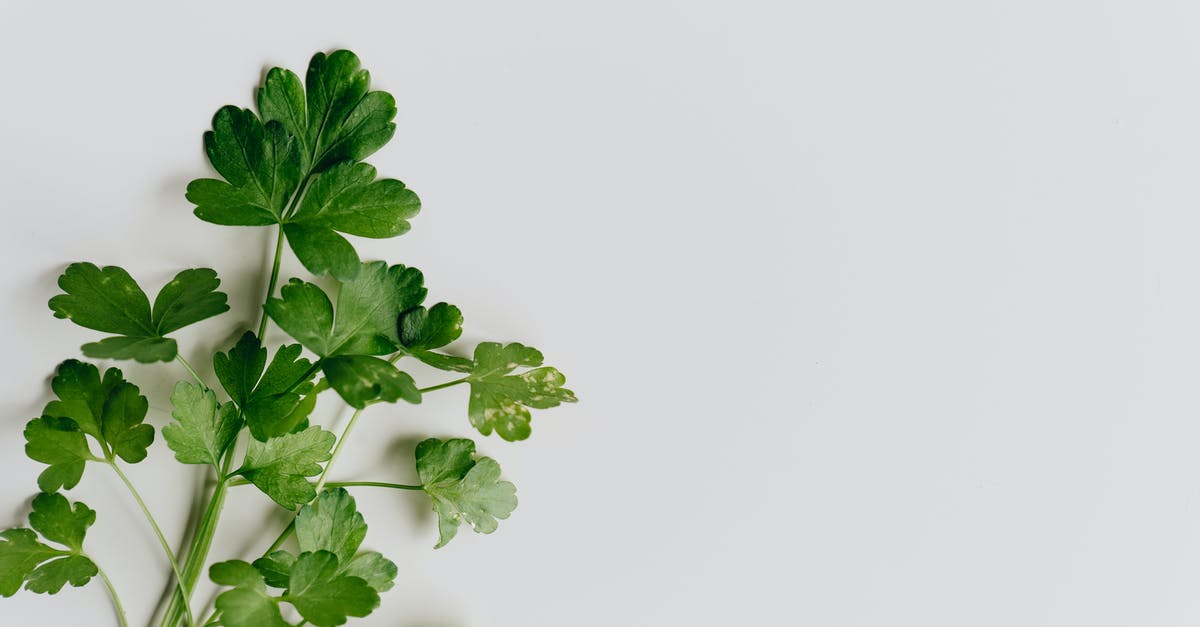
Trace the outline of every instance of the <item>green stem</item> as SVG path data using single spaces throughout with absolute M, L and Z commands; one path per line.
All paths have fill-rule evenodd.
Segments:
M 197 372 L 182 356 L 183 355 L 176 353 L 176 359 L 190 374 L 203 389 L 208 389 L 206 385 Z
M 349 436 L 363 411 L 362 409 L 356 409 L 339 438 L 332 453 L 331 458 L 325 466 L 319 478 L 315 487 L 315 492 L 318 496 L 323 489 L 327 480 L 328 474 L 338 459 L 345 444 Z
M 258 329 L 258 337 L 261 342 L 265 333 L 269 318 L 266 313 L 265 306 L 265 302 L 273 296 L 277 283 L 280 269 L 284 239 L 284 233 L 282 225 L 279 227 L 275 247 L 274 260 L 264 301 L 264 308 L 261 314 L 260 323 Z
M 116 462 L 115 460 L 108 460 L 108 464 L 117 474 L 133 496 L 144 516 L 152 528 L 172 568 L 179 586 L 178 592 L 185 600 L 189 597 L 188 590 L 190 586 L 184 583 L 184 578 L 175 555 L 158 524 L 138 491 Z M 189 624 L 194 624 L 194 619 L 188 607 L 187 616 Z
M 103 569 L 101 569 L 97 566 L 98 573 L 108 591 L 119 618 L 121 627 L 128 627 L 129 625 L 125 609 L 112 582 Z M 96 560 L 92 560 L 94 564 Z
M 419 390 L 422 394 L 446 388 L 464 383 L 469 381 L 468 377 L 459 379 L 421 389 Z
M 211 547 L 226 495 L 228 483 L 223 477 L 227 474 L 232 464 L 233 452 L 232 447 L 224 459 L 218 481 L 207 504 L 203 515 L 190 544 L 183 568 L 183 580 L 188 590 L 193 589 L 203 570 Z M 173 597 L 161 623 L 162 627 L 174 627 L 179 624 L 185 612 L 191 621 L 190 594 L 183 598 Z
M 411 485 L 385 482 L 365 481 L 345 481 L 341 482 L 328 482 L 325 487 L 329 488 L 342 487 L 353 487 L 357 486 L 370 487 L 376 487 L 406 490 L 423 490 L 423 486 L 419 485 Z

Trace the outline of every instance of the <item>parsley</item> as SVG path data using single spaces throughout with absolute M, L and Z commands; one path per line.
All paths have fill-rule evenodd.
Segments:
M 26 456 L 42 466 L 27 526 L 0 531 L 0 597 L 22 590 L 50 594 L 100 578 L 112 599 L 122 626 L 130 624 L 115 586 L 83 547 L 97 513 L 63 493 L 87 488 L 83 476 L 90 465 L 107 466 L 128 490 L 171 566 L 171 594 L 161 610 L 163 627 L 294 627 L 297 614 L 304 624 L 331 627 L 371 614 L 395 583 L 398 567 L 380 551 L 366 549 L 369 527 L 350 490 L 380 488 L 428 496 L 437 516 L 438 548 L 452 540 L 463 523 L 483 534 L 493 533 L 517 506 L 515 485 L 504 479 L 498 461 L 477 454 L 475 442 L 463 438 L 425 439 L 415 451 L 416 486 L 382 480 L 338 481 L 332 472 L 358 421 L 376 403 L 420 403 L 426 394 L 464 384 L 470 388 L 465 427 L 512 442 L 530 437 L 531 411 L 576 401 L 559 370 L 543 365 L 542 353 L 523 344 L 486 342 L 460 347 L 465 322 L 461 309 L 444 301 L 428 305 L 424 273 L 412 266 L 361 260 L 350 238 L 390 238 L 405 234 L 422 207 L 418 196 L 401 181 L 381 176 L 366 160 L 394 135 L 395 98 L 370 86 L 370 76 L 352 52 L 342 50 L 313 56 L 304 79 L 288 69 L 271 68 L 256 93 L 256 110 L 230 105 L 218 109 L 201 141 L 214 174 L 190 182 L 185 193 L 199 219 L 213 225 L 267 227 L 275 232 L 276 244 L 257 332 L 226 320 L 217 333 L 228 340 L 211 354 L 213 380 L 206 380 L 183 356 L 200 349 L 180 346 L 174 332 L 230 310 L 215 271 L 198 267 L 179 271 L 153 298 L 123 268 L 82 262 L 66 265 L 49 306 L 54 315 L 103 334 L 82 345 L 82 355 L 91 359 L 178 363 L 158 366 L 173 383 L 169 409 L 156 407 L 166 451 L 154 448 L 156 428 L 146 421 L 151 407 L 140 388 L 118 369 L 69 358 L 59 364 L 50 382 L 53 398 L 24 427 Z M 201 468 L 212 486 L 200 515 L 183 529 L 184 561 L 177 558 L 170 540 L 123 468 L 155 454 Z M 230 489 L 254 485 L 263 500 L 295 513 L 271 546 L 244 559 L 225 555 L 212 564 L 213 541 Z M 356 410 L 339 435 L 309 420 L 319 402 L 344 403 Z M 204 614 L 194 613 L 192 593 L 205 571 L 222 589 Z M 288 250 L 316 279 L 293 278 L 279 286 L 282 258 Z M 458 375 L 419 387 L 408 366 Z M 268 324 L 273 322 L 290 340 L 268 346 Z

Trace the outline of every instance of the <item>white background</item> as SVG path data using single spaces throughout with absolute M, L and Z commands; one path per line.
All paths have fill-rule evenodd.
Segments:
M 216 227 L 196 220 L 182 194 L 188 180 L 209 175 L 199 139 L 219 105 L 248 105 L 263 69 L 277 64 L 303 71 L 312 52 L 349 46 L 400 104 L 395 140 L 369 160 L 386 176 L 404 179 L 425 201 L 411 233 L 395 240 L 357 242 L 364 255 L 422 267 L 434 299 L 460 304 L 468 320 L 463 346 L 484 339 L 528 341 L 566 372 L 581 404 L 537 413 L 530 441 L 475 437 L 518 486 L 521 506 L 491 537 L 465 532 L 436 552 L 433 519 L 420 494 L 358 491 L 371 530 L 367 542 L 400 564 L 400 580 L 366 624 L 404 627 L 815 626 L 1176 626 L 1200 621 L 1200 183 L 1200 8 L 1189 2 L 1017 1 L 609 2 L 78 3 L 6 3 L 0 13 L 4 65 L 0 109 L 0 284 L 4 358 L 0 364 L 0 526 L 22 523 L 40 466 L 21 456 L 23 423 L 39 413 L 53 366 L 97 335 L 51 317 L 45 303 L 64 264 L 77 259 L 124 266 L 153 291 L 181 267 L 211 265 L 222 275 L 235 309 L 180 336 L 185 355 L 211 375 L 207 356 L 257 317 L 270 231 Z M 107 469 L 93 466 L 73 494 L 99 511 L 87 545 L 123 593 L 135 625 L 145 623 L 168 570 L 144 523 Z M 372 408 L 335 473 L 340 478 L 412 480 L 412 444 L 423 435 L 471 435 L 459 387 L 414 406 Z M 51 598 L 24 593 L 0 603 L 4 624 L 109 624 L 109 606 L 98 583 Z M 176 464 L 160 440 L 148 461 L 129 470 L 170 534 L 180 533 L 198 471 Z M 231 500 L 212 557 L 252 556 L 274 537 L 284 516 L 256 491 L 241 487 Z M 151 422 L 163 425 L 177 368 L 121 364 L 151 398 Z M 320 409 L 332 425 L 339 410 L 331 396 Z M 445 375 L 414 369 L 423 385 Z M 284 276 L 303 273 L 289 254 Z

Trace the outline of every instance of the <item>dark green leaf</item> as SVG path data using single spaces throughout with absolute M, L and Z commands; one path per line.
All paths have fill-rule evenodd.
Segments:
M 95 521 L 96 513 L 86 505 L 77 501 L 73 507 L 65 497 L 56 493 L 43 493 L 34 498 L 29 519 L 31 527 L 47 539 L 67 547 L 78 553 L 82 551 L 82 545 L 88 529 Z
M 17 528 L 0 532 L 0 596 L 10 597 L 18 591 L 26 580 L 40 564 L 50 559 L 70 554 L 64 551 L 57 550 L 38 542 L 36 534 L 28 529 Z
M 399 319 L 400 342 L 407 351 L 416 353 L 446 346 L 462 335 L 463 317 L 458 307 L 443 302 L 436 304 L 430 308 L 417 307 L 405 312 Z
M 286 345 L 278 350 L 270 365 L 266 366 L 267 352 L 253 333 L 247 331 L 228 354 L 217 353 L 214 357 L 214 369 L 218 378 L 235 403 L 242 407 L 252 434 L 256 439 L 263 440 L 287 433 L 311 413 L 312 404 L 300 407 L 302 400 L 313 388 L 311 381 L 317 371 L 311 362 L 301 357 L 301 345 Z
M 275 551 L 254 561 L 253 565 L 262 575 L 267 585 L 276 588 L 286 588 L 290 579 L 291 570 L 296 560 L 295 556 L 285 551 Z
M 71 503 L 59 494 L 42 493 L 35 497 L 29 520 L 32 527 L 46 539 L 64 546 L 69 550 L 54 548 L 40 542 L 33 530 L 18 528 L 0 533 L 0 585 L 0 596 L 12 596 L 24 582 L 26 589 L 36 593 L 56 594 L 68 583 L 76 587 L 84 585 L 99 572 L 96 566 L 81 550 L 87 530 L 95 521 L 95 512 L 82 503 Z
M 279 121 L 292 135 L 302 138 L 306 157 L 305 165 L 315 172 L 320 172 L 337 163 L 348 159 L 358 161 L 372 154 L 392 137 L 395 127 L 392 121 L 396 112 L 394 99 L 385 92 L 369 92 L 369 75 L 352 52 L 340 50 L 328 55 L 319 52 L 311 59 L 305 83 L 307 94 L 302 93 L 299 78 L 291 72 L 277 68 L 271 71 L 258 95 L 259 108 L 265 119 Z
M 310 501 L 317 495 L 306 478 L 321 473 L 320 463 L 329 460 L 336 436 L 313 425 L 302 432 L 275 437 L 263 443 L 253 439 L 249 442 L 244 465 L 234 474 L 240 474 L 282 506 L 290 510 Z
M 178 461 L 190 464 L 210 464 L 216 469 L 220 468 L 222 456 L 233 443 L 241 426 L 241 419 L 235 406 L 231 402 L 219 407 L 214 393 L 195 384 L 182 381 L 177 383 L 171 397 L 173 409 L 172 415 L 177 422 L 163 426 L 163 436 L 169 447 L 173 450 Z
M 315 177 L 285 229 L 293 249 L 306 268 L 318 275 L 330 271 L 337 279 L 348 280 L 357 272 L 358 258 L 351 245 L 335 232 L 373 238 L 386 238 L 401 235 L 411 228 L 408 220 L 419 212 L 420 202 L 416 195 L 399 181 L 391 179 L 375 180 L 376 170 L 366 163 L 343 162 Z
M 443 546 L 455 536 L 461 522 L 467 521 L 477 533 L 491 533 L 498 527 L 497 519 L 506 519 L 517 506 L 515 487 L 512 483 L 500 480 L 500 466 L 492 458 L 484 457 L 474 460 L 475 446 L 472 441 L 464 439 L 427 439 L 419 444 L 416 450 L 416 465 L 423 488 L 433 499 L 433 506 L 439 520 L 439 541 L 435 548 Z
M 152 311 L 146 294 L 123 269 L 113 266 L 101 268 L 89 263 L 74 263 L 68 267 L 57 283 L 66 293 L 51 298 L 49 305 L 56 317 L 69 319 L 84 327 L 118 335 L 83 346 L 84 353 L 96 358 L 133 359 L 144 362 L 165 361 L 175 358 L 177 349 L 174 340 L 165 338 L 166 334 L 228 310 L 225 294 L 216 290 L 219 280 L 210 269 L 194 269 L 182 271 L 160 291 Z
M 516 343 L 505 345 L 488 342 L 478 345 L 475 352 L 473 369 L 468 377 L 471 389 L 468 412 L 472 425 L 484 435 L 489 435 L 494 431 L 507 441 L 525 440 L 530 434 L 530 408 L 540 409 L 554 407 L 564 402 L 576 402 L 574 392 L 562 387 L 566 377 L 556 369 L 549 367 L 538 368 L 515 375 L 509 374 L 520 366 L 541 366 L 543 355 L 535 349 Z
M 213 129 L 204 134 L 205 149 L 212 165 L 228 182 L 211 179 L 199 179 L 188 185 L 187 198 L 197 206 L 195 214 L 203 220 L 217 224 L 254 226 L 278 223 L 289 201 L 297 190 L 302 174 L 302 161 L 300 143 L 287 133 L 283 125 L 269 122 L 265 126 L 251 111 L 227 105 L 218 110 L 213 119 Z
M 401 312 L 421 304 L 426 294 L 420 270 L 399 265 L 389 267 L 383 262 L 363 263 L 354 279 L 342 283 L 338 291 L 336 317 L 331 301 L 318 286 L 294 279 L 282 288 L 280 298 L 269 299 L 265 310 L 283 330 L 321 357 L 347 354 L 382 355 L 397 351 L 399 342 L 397 320 Z
M 318 627 L 334 627 L 345 623 L 348 616 L 363 617 L 371 613 L 379 604 L 379 595 L 364 579 L 353 576 L 339 575 L 339 565 L 337 557 L 327 550 L 308 553 L 302 553 L 293 565 L 288 589 L 283 599 L 295 606 L 301 616 Z
M 323 371 L 330 384 L 349 405 L 359 409 L 374 401 L 393 402 L 402 399 L 412 403 L 419 403 L 421 399 L 420 392 L 410 375 L 397 369 L 394 365 L 380 358 L 362 355 L 344 355 L 323 359 L 322 364 Z
M 89 450 L 84 434 L 72 419 L 49 416 L 43 416 L 29 422 L 23 432 L 26 440 L 25 453 L 31 459 L 50 465 L 38 477 L 39 488 L 47 492 L 73 488 L 79 482 L 87 461 L 95 459 Z
M 29 576 L 26 585 L 27 590 L 37 593 L 57 594 L 67 583 L 77 588 L 88 583 L 92 577 L 98 574 L 98 568 L 87 556 L 75 554 L 63 557 L 46 562 L 37 567 Z
M 143 423 L 148 407 L 146 399 L 135 385 L 124 380 L 121 370 L 114 368 L 107 369 L 102 379 L 99 370 L 93 365 L 75 360 L 68 360 L 59 365 L 52 386 L 59 398 L 47 404 L 43 412 L 46 416 L 67 419 L 83 432 L 97 439 L 103 450 L 110 452 L 133 464 L 145 458 L 147 447 L 153 442 L 154 428 Z

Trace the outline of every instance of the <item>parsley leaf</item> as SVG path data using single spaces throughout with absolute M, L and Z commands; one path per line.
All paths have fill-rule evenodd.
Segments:
M 210 577 L 215 583 L 234 587 L 222 593 L 215 600 L 215 606 L 220 615 L 220 624 L 226 627 L 284 627 L 290 625 L 283 620 L 277 600 L 267 593 L 263 578 L 250 564 L 239 560 L 233 560 L 213 564 L 210 570 Z
M 359 577 L 339 574 L 339 563 L 336 555 L 328 551 L 321 550 L 314 552 L 305 552 L 300 555 L 291 569 L 288 588 L 282 599 L 296 607 L 302 617 L 319 627 L 332 627 L 344 624 L 348 616 L 363 617 L 371 613 L 379 604 L 379 595 L 365 580 Z
M 317 494 L 306 478 L 321 473 L 320 463 L 330 459 L 335 435 L 316 426 L 312 426 L 298 433 L 282 435 L 263 442 L 253 439 L 249 441 L 243 466 L 233 473 L 244 477 L 283 507 L 293 511 L 297 506 L 310 502 Z
M 409 375 L 396 369 L 391 363 L 370 356 L 397 352 L 400 342 L 397 320 L 401 312 L 421 304 L 426 294 L 421 271 L 400 265 L 389 267 L 383 262 L 364 263 L 354 279 L 341 283 L 338 291 L 336 313 L 330 299 L 319 286 L 294 279 L 282 288 L 280 298 L 269 299 L 266 305 L 267 314 L 284 330 L 322 358 L 321 367 L 329 384 L 352 406 L 360 408 L 375 400 L 393 402 L 402 399 L 415 403 L 420 401 L 419 391 Z
M 308 270 L 319 275 L 327 272 L 344 281 L 353 278 L 359 270 L 360 260 L 353 247 L 339 233 L 375 238 L 388 238 L 406 233 L 410 227 L 408 220 L 419 212 L 420 202 L 416 195 L 401 182 L 393 179 L 375 180 L 376 169 L 365 163 L 344 162 L 315 177 L 293 215 L 284 222 L 284 232 L 293 251 Z
M 295 520 L 295 531 L 301 553 L 328 551 L 337 557 L 339 566 L 336 573 L 359 577 L 379 593 L 392 587 L 397 571 L 396 565 L 376 552 L 357 553 L 367 533 L 367 526 L 361 513 L 357 512 L 355 500 L 343 487 L 322 492 L 315 502 L 303 506 Z M 286 551 L 276 551 L 255 561 L 254 565 L 263 575 L 269 586 L 287 588 L 297 558 Z
M 410 375 L 397 369 L 395 365 L 385 360 L 365 355 L 344 355 L 326 359 L 322 363 L 323 370 L 329 383 L 350 406 L 360 409 L 375 401 L 394 402 L 402 399 L 408 402 L 416 404 L 421 402 L 421 393 Z
M 42 418 L 29 423 L 26 428 L 27 456 L 52 466 L 39 477 L 39 486 L 48 491 L 62 487 L 74 487 L 82 473 L 84 460 L 99 460 L 89 452 L 83 433 L 97 439 L 106 460 L 111 461 L 117 456 L 130 463 L 138 463 L 146 457 L 148 447 L 154 440 L 154 427 L 143 423 L 149 404 L 136 385 L 124 380 L 120 369 L 108 368 L 102 379 L 96 366 L 76 360 L 68 360 L 59 365 L 52 386 L 58 398 L 45 406 Z
M 456 535 L 461 522 L 467 521 L 477 533 L 491 533 L 497 529 L 497 519 L 506 519 L 517 506 L 515 487 L 512 483 L 500 480 L 500 467 L 496 461 L 486 456 L 474 460 L 475 444 L 467 439 L 443 439 L 430 438 L 419 443 L 416 449 L 416 466 L 424 491 L 432 497 L 434 509 L 439 519 L 439 541 L 435 548 L 443 547 Z
M 432 350 L 448 345 L 462 335 L 463 317 L 458 307 L 443 302 L 435 304 L 431 308 L 415 307 L 403 313 L 399 320 L 399 333 L 401 346 L 404 352 L 431 366 L 444 370 L 463 372 L 471 372 L 474 363 L 469 359 L 435 352 Z
M 230 403 L 219 405 L 213 392 L 192 383 L 182 381 L 177 383 L 171 397 L 173 409 L 172 415 L 177 422 L 163 426 L 163 436 L 169 447 L 173 450 L 178 461 L 189 464 L 209 464 L 219 471 L 222 457 L 227 449 L 232 445 L 243 422 L 235 406 Z
M 516 343 L 504 344 L 485 342 L 476 346 L 473 369 L 467 378 L 471 388 L 468 412 L 472 425 L 484 435 L 490 435 L 494 430 L 506 441 L 524 440 L 529 437 L 531 416 L 528 408 L 542 409 L 554 407 L 564 402 L 573 402 L 577 400 L 573 392 L 562 387 L 566 377 L 554 367 L 535 368 L 516 375 L 509 374 L 520 366 L 540 366 L 544 360 L 541 351 Z
M 84 585 L 98 573 L 97 566 L 82 552 L 82 545 L 87 529 L 95 522 L 95 512 L 78 501 L 73 507 L 63 495 L 42 493 L 33 500 L 33 510 L 29 516 L 31 526 L 47 540 L 65 546 L 67 550 L 57 549 L 40 542 L 34 531 L 22 528 L 10 529 L 0 534 L 0 589 L 0 596 L 10 597 L 24 584 L 26 589 L 36 593 L 56 594 L 67 584 L 77 587 Z
M 72 506 L 65 497 L 60 494 L 43 493 L 35 497 L 29 518 L 30 526 L 46 539 L 68 547 L 76 552 L 82 551 L 82 545 L 88 528 L 95 522 L 96 513 L 84 504 L 78 501 Z
M 164 337 L 169 333 L 194 323 L 227 311 L 226 295 L 216 290 L 220 282 L 213 270 L 204 268 L 184 270 L 161 289 L 151 309 L 148 297 L 124 269 L 114 266 L 100 268 L 90 263 L 74 263 L 58 278 L 58 285 L 66 292 L 50 299 L 49 305 L 56 317 L 70 319 L 83 327 L 117 335 L 81 347 L 85 355 L 98 358 L 133 359 L 143 362 L 168 361 L 175 358 L 177 350 L 176 340 Z
M 267 352 L 253 332 L 246 332 L 228 354 L 218 352 L 214 357 L 214 370 L 218 379 L 235 404 L 242 408 L 252 435 L 260 441 L 289 432 L 312 412 L 313 403 L 302 407 L 302 398 L 313 390 L 312 380 L 316 371 L 311 361 L 299 356 L 303 350 L 297 343 L 279 348 L 268 366 L 266 362 Z
M 332 302 L 320 287 L 294 278 L 282 288 L 280 298 L 270 298 L 265 306 L 268 315 L 286 332 L 321 357 L 346 354 L 385 355 L 397 351 L 399 341 L 397 323 L 400 312 L 420 304 L 426 295 L 421 271 L 401 265 L 388 266 L 383 261 L 364 263 L 354 279 L 340 283 L 337 300 L 336 318 Z
M 346 50 L 338 50 L 328 55 L 318 53 L 312 57 L 305 80 L 307 93 L 295 73 L 279 68 L 272 69 L 258 92 L 258 105 L 264 119 L 279 121 L 292 136 L 299 138 L 303 147 L 303 167 L 320 173 L 335 163 L 346 160 L 360 161 L 376 151 L 390 140 L 394 132 L 395 101 L 389 93 L 369 90 L 369 75 L 355 54 Z
M 36 461 L 48 464 L 47 468 L 38 475 L 38 487 L 47 492 L 73 488 L 81 478 L 87 461 L 96 459 L 89 450 L 84 434 L 72 419 L 43 416 L 29 422 L 24 431 L 26 442 L 25 451 L 27 456 Z
M 198 206 L 194 212 L 199 219 L 221 225 L 255 226 L 275 224 L 282 220 L 284 211 L 301 179 L 301 153 L 299 143 L 277 122 L 262 123 L 252 111 L 232 106 L 225 106 L 218 110 L 213 119 L 213 130 L 204 133 L 204 145 L 211 164 L 228 182 L 212 179 L 197 179 L 188 185 L 186 198 Z

